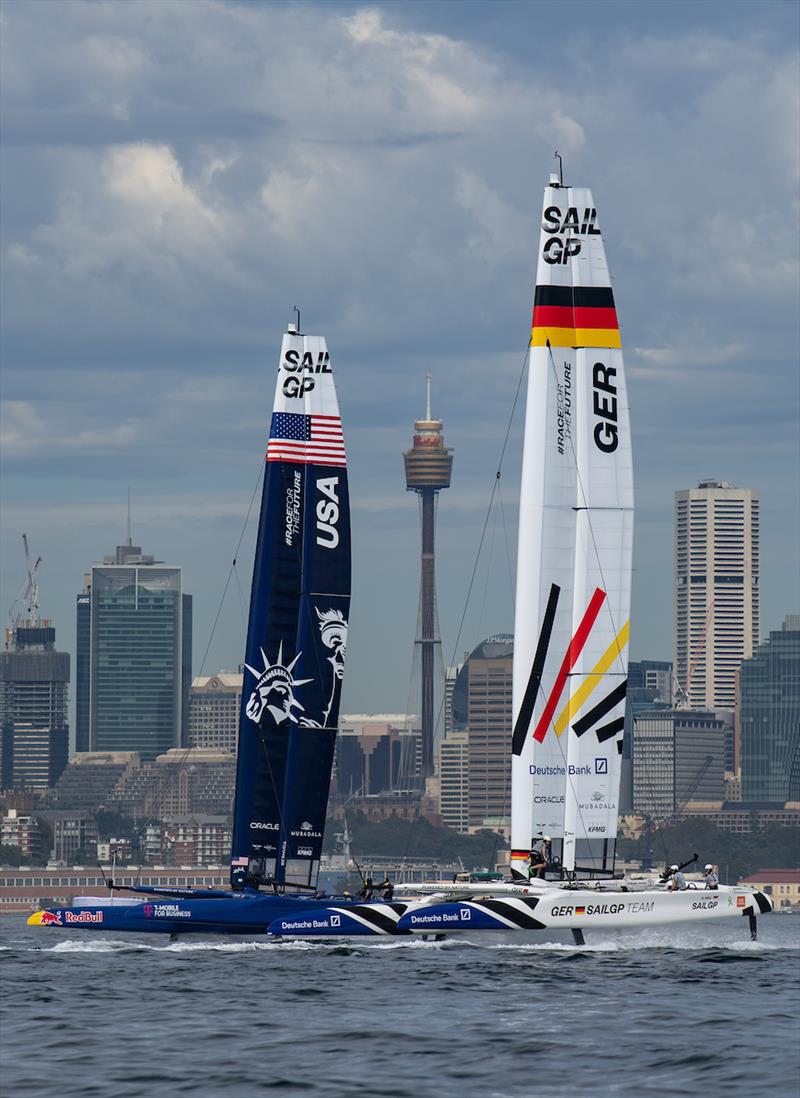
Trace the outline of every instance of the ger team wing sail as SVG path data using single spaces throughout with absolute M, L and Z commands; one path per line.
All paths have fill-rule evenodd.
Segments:
M 350 521 L 345 449 L 329 354 L 323 337 L 302 336 L 290 330 L 283 338 L 268 445 L 250 609 L 240 721 L 232 852 L 232 873 L 246 869 L 247 880 L 312 885 L 317 878 L 332 766 L 346 650 L 350 591 Z
M 633 484 L 628 405 L 617 317 L 597 212 L 589 189 L 564 187 L 554 180 L 545 190 L 532 324 L 521 495 L 515 628 L 512 779 L 512 868 L 525 873 L 532 839 L 544 835 L 563 840 L 562 859 L 567 869 L 575 867 L 575 840 L 615 838 L 616 832 L 627 672 L 633 521 Z

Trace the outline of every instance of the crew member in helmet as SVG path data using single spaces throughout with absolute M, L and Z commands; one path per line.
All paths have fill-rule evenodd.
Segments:
M 718 867 L 710 863 L 707 863 L 704 868 L 704 874 L 705 890 L 717 890 L 719 886 L 719 880 Z
M 531 879 L 537 877 L 541 879 L 545 878 L 546 872 L 552 861 L 552 841 L 549 835 L 544 835 L 539 847 L 531 851 L 531 858 L 530 875 Z
M 686 878 L 677 864 L 672 864 L 669 869 L 668 888 L 669 891 L 685 890 L 687 886 Z

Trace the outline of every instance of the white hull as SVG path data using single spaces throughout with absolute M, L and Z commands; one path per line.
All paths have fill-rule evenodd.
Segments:
M 582 889 L 551 887 L 534 896 L 505 894 L 467 900 L 447 900 L 438 904 L 410 904 L 400 926 L 417 934 L 468 932 L 479 930 L 588 930 L 592 928 L 619 929 L 708 921 L 726 917 L 756 916 L 771 910 L 771 901 L 763 894 L 751 889 L 724 886 L 717 890 L 688 889 L 674 892 L 656 888 L 637 890 Z

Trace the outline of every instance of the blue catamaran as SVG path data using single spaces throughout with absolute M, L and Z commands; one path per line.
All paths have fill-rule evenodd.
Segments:
M 316 892 L 345 661 L 350 597 L 350 520 L 345 447 L 330 358 L 324 337 L 301 335 L 298 322 L 283 337 L 268 443 L 246 646 L 233 825 L 230 889 L 208 890 L 110 886 L 108 896 L 75 898 L 72 907 L 36 911 L 27 922 L 32 925 L 94 930 L 148 932 L 263 933 L 276 918 L 303 915 L 332 902 L 317 897 Z

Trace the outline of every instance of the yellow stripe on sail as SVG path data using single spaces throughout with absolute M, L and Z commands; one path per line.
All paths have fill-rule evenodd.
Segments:
M 618 329 L 608 329 L 533 327 L 529 346 L 545 346 L 549 340 L 551 347 L 578 347 L 621 348 L 620 334 Z
M 561 735 L 572 719 L 595 689 L 624 647 L 628 644 L 630 621 L 628 620 L 619 632 L 595 666 L 558 716 L 555 726 L 556 734 Z

